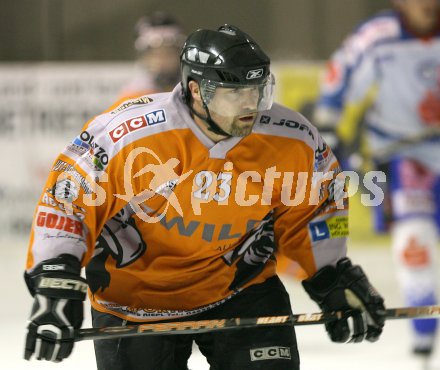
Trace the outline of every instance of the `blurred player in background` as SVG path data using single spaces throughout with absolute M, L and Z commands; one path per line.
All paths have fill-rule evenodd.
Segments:
M 337 196 L 344 187 L 335 177 L 340 172 L 338 162 L 315 128 L 302 115 L 272 102 L 275 82 L 270 70 L 270 59 L 251 37 L 236 27 L 225 24 L 216 30 L 199 29 L 189 36 L 181 52 L 181 81 L 172 92 L 145 96 L 143 100 L 128 100 L 113 111 L 99 116 L 86 125 L 82 133 L 67 146 L 56 161 L 38 205 L 31 235 L 25 278 L 31 293 L 35 298 L 26 338 L 25 357 L 58 362 L 69 356 L 74 344 L 73 329 L 82 325 L 82 303 L 88 289 L 94 327 L 122 326 L 161 320 L 210 320 L 231 317 L 254 317 L 292 314 L 290 299 L 276 271 L 276 249 L 297 261 L 308 274 L 303 286 L 311 298 L 326 312 L 356 309 L 351 319 L 341 318 L 326 324 L 327 333 L 334 342 L 376 341 L 381 334 L 386 312 L 383 299 L 371 285 L 362 269 L 346 258 L 346 239 L 348 231 L 348 199 Z M 294 326 L 275 326 L 262 326 L 233 331 L 213 331 L 197 334 L 148 336 L 94 341 L 98 369 L 127 370 L 186 370 L 194 340 L 214 370 L 299 370 L 299 359 Z M 314 188 L 314 170 L 335 175 Z M 298 174 L 291 187 L 273 172 L 275 168 L 283 173 Z M 298 202 L 295 190 L 305 185 L 303 201 Z M 99 201 L 90 203 L 92 189 L 100 193 Z M 274 190 L 256 178 L 264 173 Z M 81 267 L 86 267 L 87 281 L 80 276 Z M 89 183 L 94 179 L 99 182 L 96 187 Z
M 315 122 L 336 153 L 341 153 L 359 132 L 359 128 L 348 130 L 346 125 L 357 122 L 359 118 L 357 107 L 369 96 L 371 101 L 364 119 L 365 134 L 376 168 L 381 169 L 387 174 L 386 193 L 387 202 L 375 209 L 377 231 L 389 231 L 387 220 L 392 220 L 392 245 L 398 276 L 406 303 L 411 306 L 437 304 L 436 285 L 438 265 L 436 261 L 440 212 L 440 142 L 438 133 L 433 135 L 423 135 L 440 126 L 440 8 L 438 0 L 393 0 L 392 4 L 394 9 L 382 12 L 361 24 L 332 56 L 328 63 L 314 117 Z M 428 355 L 432 349 L 437 326 L 437 320 L 413 320 L 413 352 Z M 381 158 L 379 153 L 386 153 L 392 144 L 396 150 Z M 412 140 L 414 145 L 407 146 L 402 145 L 405 139 Z
M 182 27 L 176 19 L 169 13 L 162 11 L 156 11 L 149 16 L 145 16 L 139 19 L 135 27 L 135 32 L 136 36 L 134 44 L 137 57 L 136 70 L 136 74 L 133 79 L 123 89 L 121 93 L 121 99 L 132 98 L 156 92 L 160 92 L 171 91 L 180 80 L 180 76 L 179 55 L 185 39 L 185 34 Z

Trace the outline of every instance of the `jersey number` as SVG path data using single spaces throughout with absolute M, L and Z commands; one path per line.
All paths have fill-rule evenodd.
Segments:
M 213 196 L 213 199 L 218 202 L 222 202 L 226 200 L 229 196 L 231 192 L 231 186 L 232 174 L 220 172 L 216 178 L 214 173 L 210 171 L 201 171 L 194 177 L 195 184 L 199 189 L 193 192 L 193 197 L 204 200 L 208 200 L 211 194 L 209 190 L 213 182 L 215 178 L 216 181 L 216 191 Z

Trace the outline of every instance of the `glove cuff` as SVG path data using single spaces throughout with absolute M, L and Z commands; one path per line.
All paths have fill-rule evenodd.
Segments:
M 35 292 L 44 296 L 52 298 L 61 299 L 79 300 L 81 301 L 85 300 L 87 292 L 87 285 L 86 280 L 79 276 L 62 276 L 53 273 L 51 274 L 44 274 L 35 278 Z
M 53 259 L 46 260 L 37 265 L 34 270 L 30 273 L 25 272 L 25 280 L 29 290 L 33 296 L 37 294 L 52 298 L 62 299 L 85 300 L 87 289 L 87 284 L 85 279 L 80 276 L 81 266 L 77 258 L 73 256 L 65 254 Z

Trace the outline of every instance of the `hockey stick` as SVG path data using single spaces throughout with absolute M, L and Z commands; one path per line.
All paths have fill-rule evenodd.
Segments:
M 381 164 L 386 162 L 390 160 L 393 156 L 397 154 L 403 150 L 415 145 L 421 144 L 430 140 L 435 140 L 440 139 L 440 127 L 435 126 L 430 128 L 422 130 L 419 134 L 401 138 L 393 142 L 387 146 L 381 149 L 377 150 L 371 154 L 371 159 L 377 163 Z
M 251 328 L 258 326 L 268 326 L 291 325 L 297 326 L 322 324 L 339 319 L 351 317 L 355 310 L 345 311 L 308 313 L 280 316 L 249 318 L 238 318 L 211 320 L 175 322 L 166 322 L 115 327 L 95 328 L 82 329 L 76 330 L 75 337 L 75 341 L 118 338 L 145 335 L 186 334 L 195 334 L 221 330 L 225 330 Z M 440 306 L 422 306 L 420 307 L 409 307 L 386 309 L 386 320 L 414 318 L 424 318 L 440 316 Z

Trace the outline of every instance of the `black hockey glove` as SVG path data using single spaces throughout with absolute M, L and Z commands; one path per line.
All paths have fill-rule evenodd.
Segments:
M 369 282 L 361 267 L 357 265 L 353 266 L 349 258 L 344 258 L 339 260 L 336 266 L 325 266 L 317 272 L 310 278 L 302 282 L 304 288 L 312 299 L 316 302 L 324 312 L 355 310 L 351 317 L 330 322 L 325 324 L 328 333 L 332 341 L 337 342 L 360 342 L 365 339 L 371 342 L 376 341 L 382 332 L 384 324 L 386 312 L 383 299 Z M 349 325 L 348 320 L 352 320 L 352 326 Z
M 83 302 L 86 296 L 87 288 L 86 281 L 80 275 L 81 268 L 78 259 L 70 255 L 63 255 L 59 257 L 44 261 L 37 266 L 30 274 L 25 273 L 26 283 L 31 293 L 35 298 L 28 326 L 28 332 L 26 338 L 24 358 L 28 361 L 34 353 L 37 360 L 45 360 L 59 362 L 70 355 L 74 342 L 74 329 L 80 328 L 83 320 Z

